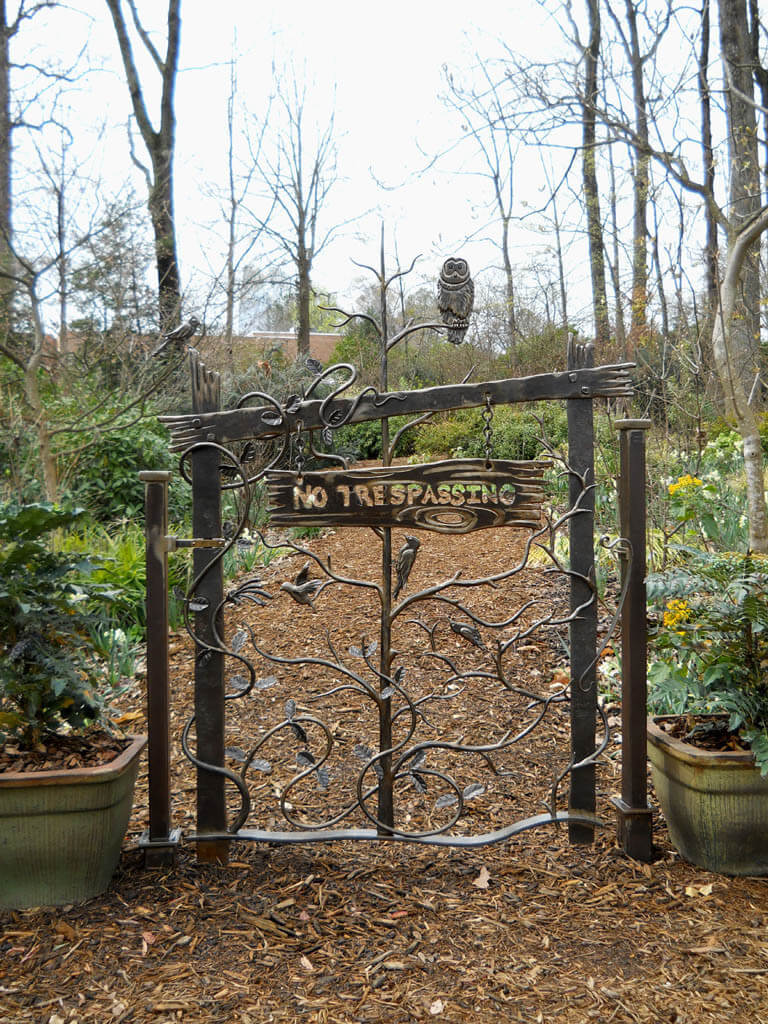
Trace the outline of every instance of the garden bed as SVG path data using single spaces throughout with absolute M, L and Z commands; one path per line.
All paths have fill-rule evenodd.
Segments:
M 620 744 L 613 741 L 598 772 L 598 812 L 607 822 L 590 846 L 570 846 L 565 829 L 533 831 L 502 845 L 464 852 L 411 846 L 344 843 L 304 848 L 233 845 L 228 866 L 198 866 L 191 846 L 183 842 L 175 869 L 143 870 L 137 841 L 147 822 L 145 767 L 140 775 L 136 806 L 120 871 L 106 895 L 70 909 L 0 913 L 0 1019 L 15 1024 L 105 1021 L 210 1024 L 262 1024 L 268 1022 L 480 1021 L 640 1022 L 690 1024 L 768 1020 L 768 880 L 715 876 L 678 860 L 655 809 L 656 862 L 644 865 L 627 860 L 615 846 L 610 795 L 618 791 Z M 509 563 L 516 551 L 514 530 L 481 531 L 461 540 L 429 535 L 413 571 L 414 588 L 430 576 L 461 570 L 474 576 Z M 191 709 L 193 656 L 187 637 L 172 638 L 173 818 L 187 835 L 195 826 L 195 771 L 182 757 L 177 739 Z M 330 587 L 317 602 L 317 614 L 292 604 L 285 593 L 251 615 L 264 643 L 305 642 L 325 626 L 340 627 L 340 612 Z M 549 781 L 548 764 L 568 744 L 562 721 L 555 718 L 520 764 L 513 795 L 532 814 Z M 366 573 L 365 532 L 347 529 L 311 541 L 313 549 L 354 573 Z M 520 652 L 521 677 L 536 672 L 542 687 L 565 672 L 563 651 L 552 639 Z M 510 814 L 511 798 L 494 787 L 470 807 L 470 824 Z M 139 686 L 121 697 L 119 724 L 129 732 L 145 732 L 143 696 Z M 376 634 L 370 609 L 347 602 L 350 642 Z M 297 559 L 272 564 L 262 576 L 272 593 L 304 563 Z M 311 695 L 312 671 L 292 677 L 289 690 L 300 705 Z M 265 695 L 281 703 L 290 683 L 282 681 Z M 489 589 L 483 598 L 492 604 L 497 594 Z

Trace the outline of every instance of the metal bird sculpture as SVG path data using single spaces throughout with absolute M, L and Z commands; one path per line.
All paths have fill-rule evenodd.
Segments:
M 309 606 L 313 612 L 317 612 L 314 606 L 314 600 L 327 582 L 317 578 L 310 578 L 309 574 L 311 563 L 307 562 L 297 575 L 293 583 L 287 581 L 281 584 L 280 589 L 285 591 L 299 604 Z
M 318 376 L 323 372 L 324 368 L 321 362 L 309 355 L 305 360 L 305 365 L 313 375 Z
M 150 353 L 150 359 L 162 354 L 169 346 L 175 346 L 179 347 L 194 336 L 200 324 L 199 320 L 193 315 L 187 322 L 178 326 L 164 335 L 164 339 L 162 343 Z
M 417 554 L 420 547 L 420 541 L 415 537 L 406 535 L 405 542 L 399 551 L 396 560 L 397 585 L 393 593 L 393 598 L 396 598 L 406 585 Z
M 452 631 L 475 646 L 485 651 L 487 649 L 477 628 L 473 625 L 454 620 L 449 620 L 449 624 Z
M 447 326 L 447 340 L 456 345 L 462 344 L 468 326 L 474 300 L 474 285 L 471 278 L 467 261 L 461 258 L 453 257 L 445 261 L 441 270 L 437 287 L 437 303 L 443 323 Z

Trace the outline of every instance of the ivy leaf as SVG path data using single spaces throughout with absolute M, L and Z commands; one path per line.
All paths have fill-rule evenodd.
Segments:
M 475 799 L 485 793 L 486 787 L 479 783 L 471 783 L 463 791 L 462 796 L 464 801 Z
M 244 645 L 248 637 L 246 630 L 239 630 L 232 638 L 230 645 L 230 648 L 233 653 L 238 653 Z
M 438 798 L 434 806 L 439 809 L 454 805 L 459 801 L 455 793 L 448 793 Z
M 411 771 L 409 774 L 409 778 L 419 793 L 426 794 L 427 790 L 427 783 L 423 776 L 417 772 Z
M 306 732 L 301 725 L 291 720 L 290 724 L 293 732 L 296 737 L 304 743 L 308 743 L 308 737 Z
M 269 676 L 267 677 L 260 678 L 255 682 L 254 687 L 259 690 L 264 690 L 276 685 L 278 679 L 274 676 Z

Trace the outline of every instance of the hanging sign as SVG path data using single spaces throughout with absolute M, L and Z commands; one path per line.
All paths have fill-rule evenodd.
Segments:
M 459 459 L 427 464 L 309 472 L 275 471 L 267 473 L 268 505 L 271 526 L 344 526 L 399 527 L 430 530 L 435 532 L 461 534 L 484 528 L 503 526 L 537 529 L 541 524 L 541 507 L 544 496 L 543 474 L 550 464 L 546 461 Z

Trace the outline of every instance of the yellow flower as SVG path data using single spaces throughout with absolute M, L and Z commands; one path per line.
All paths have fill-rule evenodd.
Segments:
M 702 479 L 686 474 L 678 478 L 676 482 L 668 486 L 668 491 L 670 495 L 674 495 L 681 490 L 692 490 L 703 485 Z
M 690 607 L 684 600 L 678 599 L 670 599 L 666 604 L 666 608 L 663 614 L 663 624 L 667 627 L 673 627 L 679 623 L 688 621 L 690 614 Z M 685 635 L 677 631 L 681 635 Z

